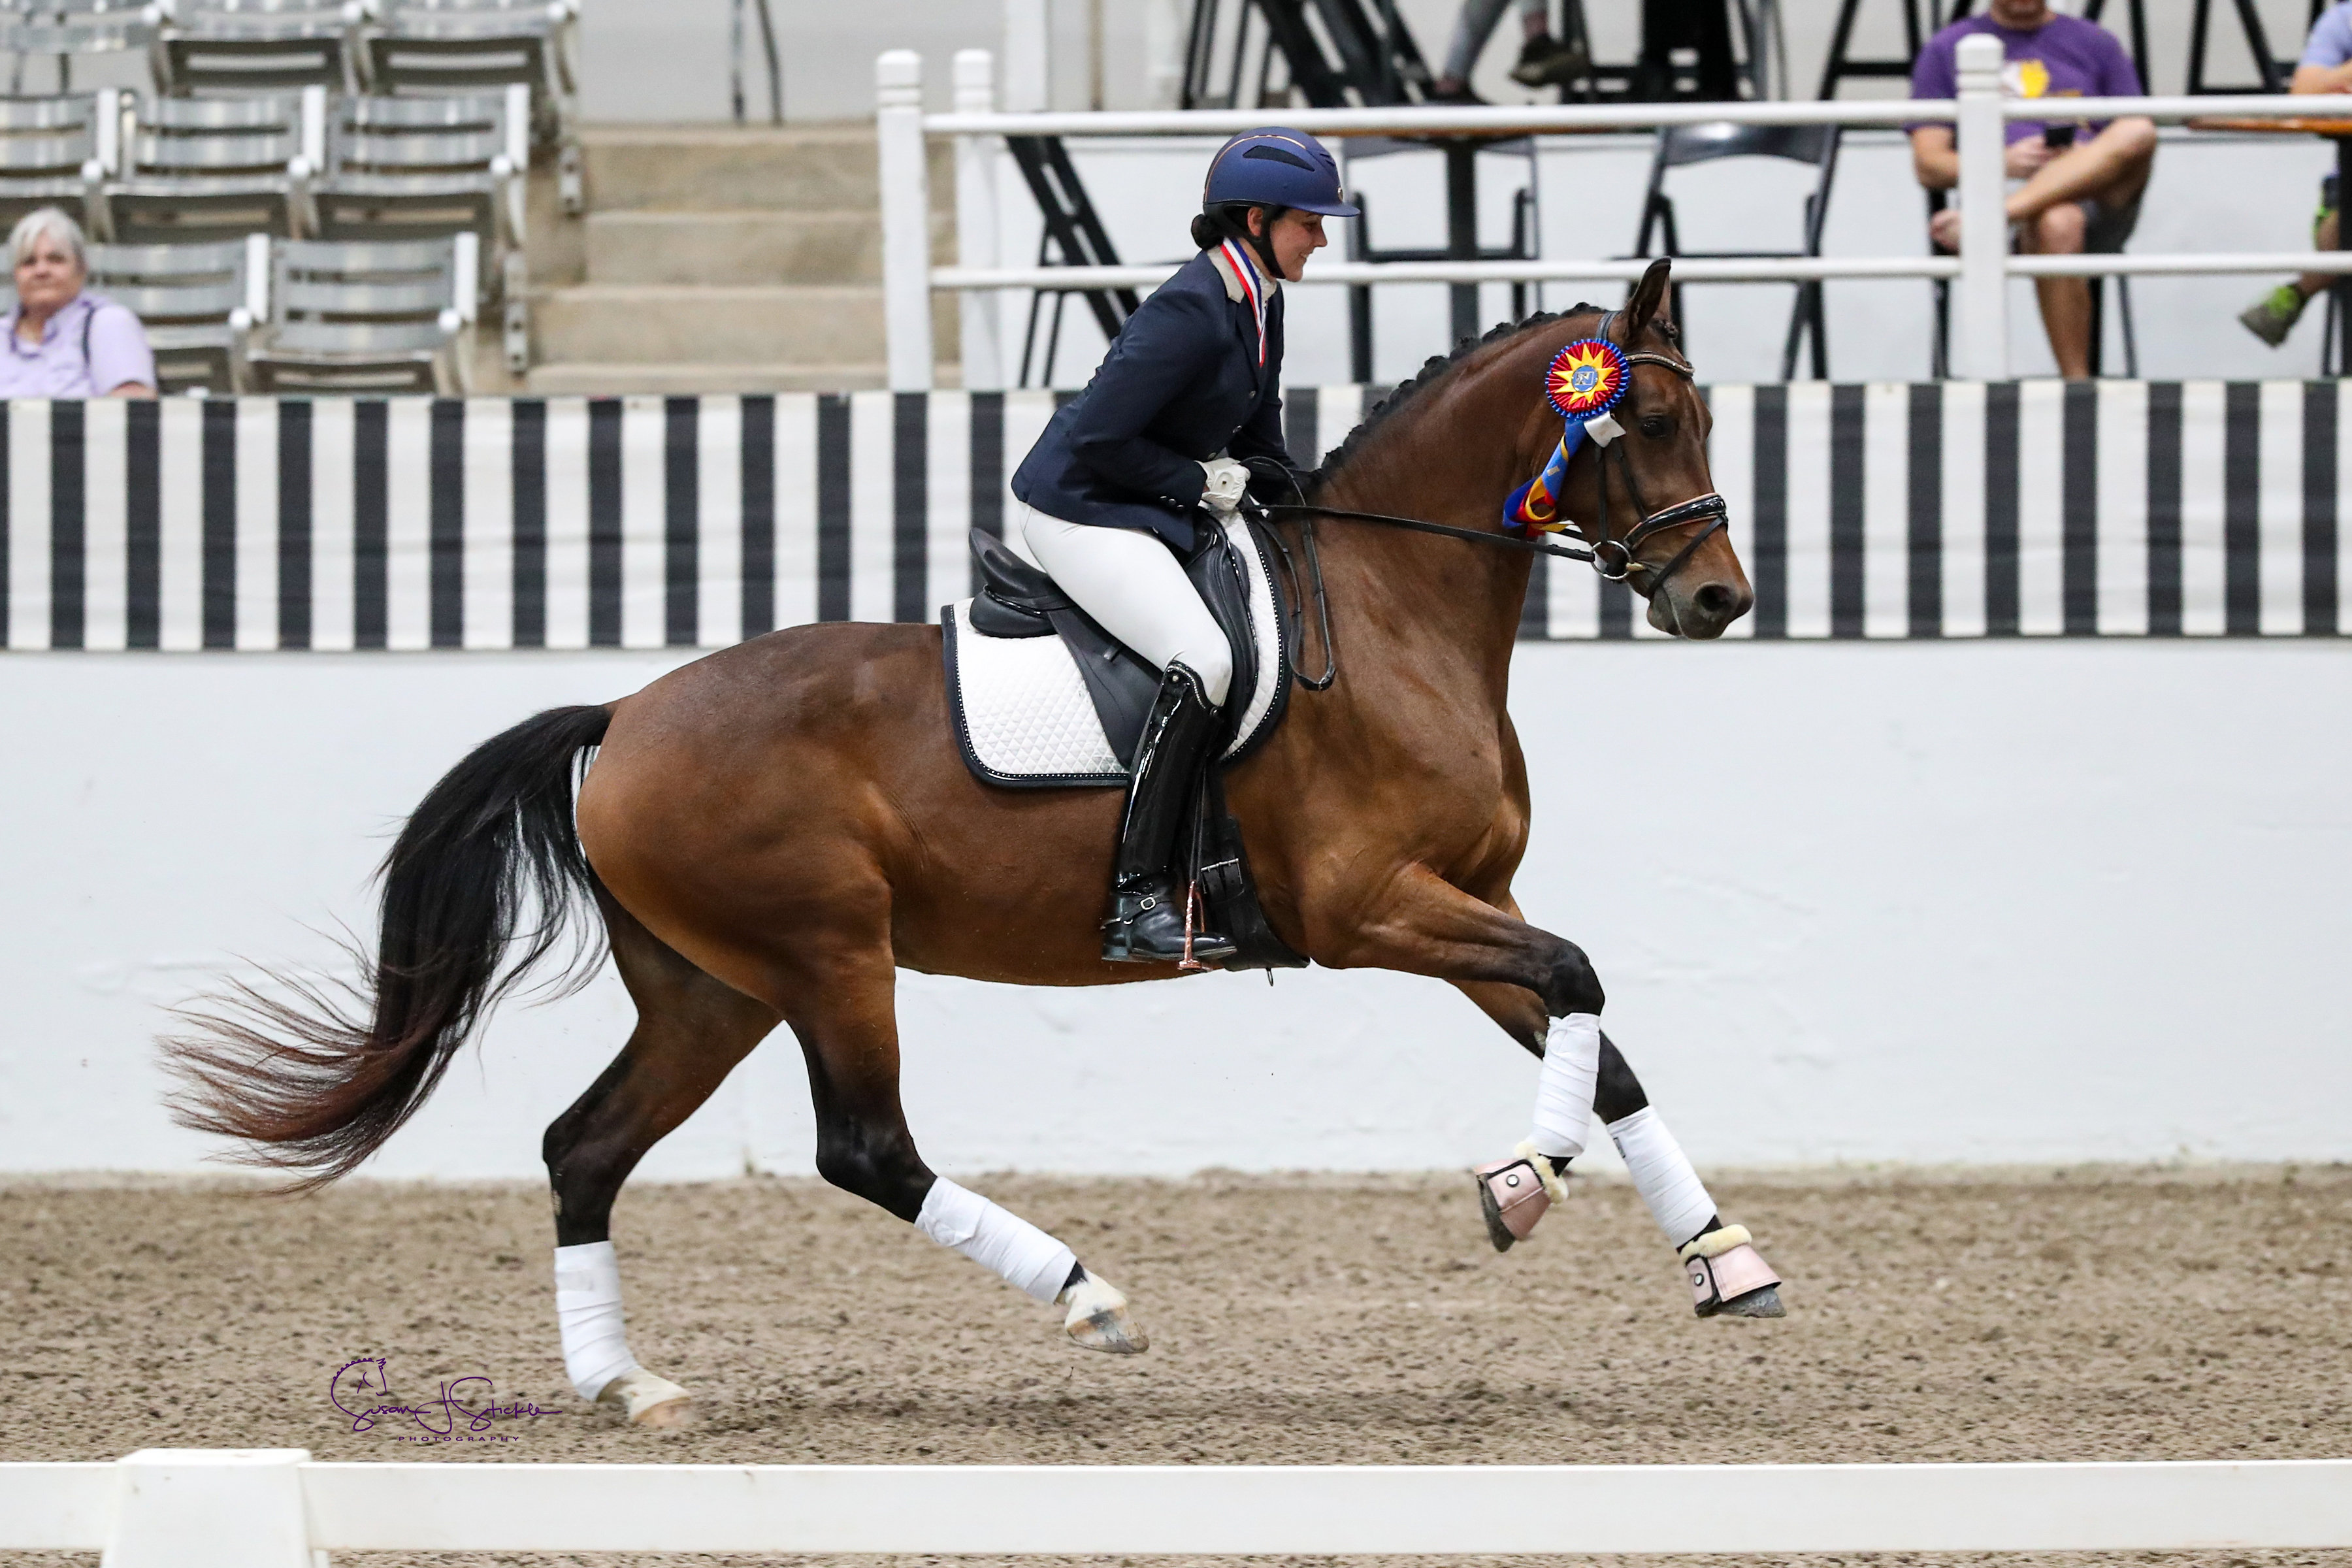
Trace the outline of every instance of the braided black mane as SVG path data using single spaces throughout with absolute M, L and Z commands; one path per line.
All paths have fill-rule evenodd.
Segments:
M 1499 324 L 1478 337 L 1461 340 L 1448 354 L 1430 357 L 1414 375 L 1389 391 L 1316 469 L 1305 477 L 1307 492 L 1311 498 L 1338 476 L 1379 426 L 1391 418 L 1470 354 L 1490 344 L 1580 313 L 1603 313 L 1610 308 L 1580 301 L 1563 311 L 1536 313 L 1519 321 Z M 1674 342 L 1676 337 L 1669 321 L 1653 323 Z

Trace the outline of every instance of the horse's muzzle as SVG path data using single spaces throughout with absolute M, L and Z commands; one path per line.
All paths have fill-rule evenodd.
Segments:
M 1651 597 L 1647 614 L 1652 626 L 1661 631 L 1696 640 L 1715 639 L 1753 606 L 1753 590 L 1738 577 L 1695 577 L 1687 572 L 1662 585 Z

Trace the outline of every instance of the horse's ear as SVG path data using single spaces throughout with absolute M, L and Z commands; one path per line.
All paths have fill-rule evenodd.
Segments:
M 1660 258 L 1651 263 L 1634 289 L 1625 311 L 1627 320 L 1625 337 L 1629 343 L 1654 321 L 1670 321 L 1670 258 Z

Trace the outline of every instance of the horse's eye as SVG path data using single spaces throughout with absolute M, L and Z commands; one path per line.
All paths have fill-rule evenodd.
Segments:
M 1665 439 L 1673 434 L 1674 423 L 1668 416 L 1653 415 L 1643 418 L 1640 423 L 1643 435 L 1650 439 Z

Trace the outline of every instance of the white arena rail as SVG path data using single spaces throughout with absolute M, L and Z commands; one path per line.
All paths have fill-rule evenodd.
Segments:
M 2007 279 L 2019 277 L 2212 273 L 2352 272 L 2352 252 L 2058 256 L 2010 256 L 2002 212 L 2004 121 L 2045 117 L 2048 102 L 2002 98 L 1997 42 L 1963 39 L 1956 100 L 1281 110 L 1284 121 L 1319 135 L 1540 135 L 1696 123 L 1891 125 L 1944 118 L 1955 122 L 1961 170 L 1956 198 L 1964 220 L 1960 255 L 1676 261 L 1676 277 L 1697 282 L 1872 278 L 1951 279 L 1961 320 L 1953 342 L 1956 374 L 1976 381 L 2008 377 Z M 954 60 L 955 111 L 926 115 L 921 107 L 922 58 L 911 50 L 890 50 L 876 62 L 889 383 L 895 390 L 926 390 L 933 384 L 930 293 L 1051 287 L 1150 288 L 1171 275 L 1174 267 L 1010 268 L 1000 265 L 993 157 L 1001 136 L 1224 136 L 1263 122 L 1276 110 L 995 113 L 992 57 L 985 50 L 961 50 Z M 1576 258 L 1559 260 L 1318 263 L 1307 285 L 1605 280 L 1636 278 L 1643 263 Z M 2169 122 L 2224 112 L 2234 118 L 2352 118 L 2352 96 L 2251 96 L 2066 100 L 2067 113 L 2086 119 L 2137 115 Z M 956 137 L 959 265 L 932 268 L 924 137 Z M 962 311 L 964 385 L 990 390 L 1004 385 L 992 311 Z
M 103 1550 L 107 1568 L 317 1568 L 316 1554 L 337 1551 L 429 1551 L 1253 1555 L 2237 1550 L 2352 1548 L 2352 1461 L 1689 1466 L 863 1466 L 317 1463 L 303 1449 L 149 1450 L 111 1464 L 0 1464 L 0 1550 Z

